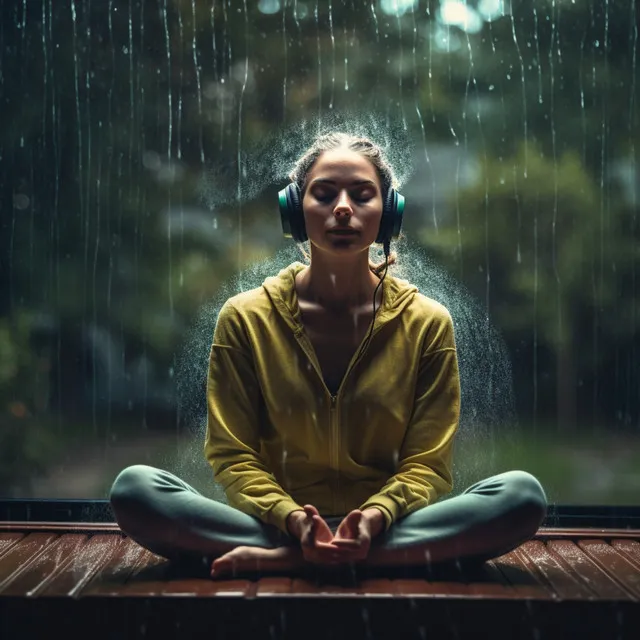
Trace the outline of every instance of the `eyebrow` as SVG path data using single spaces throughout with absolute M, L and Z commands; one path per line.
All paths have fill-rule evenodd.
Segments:
M 355 180 L 350 184 L 355 185 L 359 185 L 363 184 L 375 186 L 375 182 L 371 180 Z M 336 184 L 336 181 L 328 179 L 319 178 L 312 180 L 311 184 L 320 183 Z

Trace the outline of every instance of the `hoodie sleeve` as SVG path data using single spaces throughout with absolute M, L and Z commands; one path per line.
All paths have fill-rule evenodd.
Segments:
M 241 319 L 236 310 L 228 300 L 219 312 L 211 349 L 207 383 L 207 401 L 208 413 L 205 446 L 205 456 L 213 471 L 215 480 L 222 485 L 230 505 L 287 533 L 286 520 L 290 512 L 303 509 L 282 488 L 268 468 L 260 453 L 259 424 L 260 386 L 256 375 L 250 348 Z
M 419 364 L 413 412 L 401 449 L 398 453 L 397 473 L 391 476 L 379 492 L 368 499 L 360 508 L 378 507 L 385 517 L 385 532 L 397 520 L 416 510 L 434 503 L 453 489 L 452 468 L 452 458 L 454 438 L 458 426 L 460 411 L 460 383 L 452 320 L 445 308 L 433 330 L 428 330 Z

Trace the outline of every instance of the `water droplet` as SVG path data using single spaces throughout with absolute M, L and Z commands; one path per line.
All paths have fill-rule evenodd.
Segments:
M 30 200 L 28 196 L 24 194 L 15 194 L 13 198 L 13 205 L 15 209 L 22 210 L 27 209 L 30 203 Z

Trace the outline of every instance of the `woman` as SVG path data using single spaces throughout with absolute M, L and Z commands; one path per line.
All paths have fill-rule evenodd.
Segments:
M 452 454 L 460 407 L 460 387 L 452 321 L 448 311 L 405 280 L 385 276 L 396 255 L 389 255 L 390 238 L 398 237 L 405 200 L 395 190 L 396 179 L 380 148 L 368 139 L 334 132 L 318 138 L 290 172 L 291 184 L 279 194 L 284 232 L 299 242 L 310 239 L 310 264 L 293 263 L 255 289 L 230 297 L 219 312 L 212 344 L 207 387 L 208 418 L 205 451 L 215 478 L 225 489 L 229 505 L 206 498 L 171 473 L 141 464 L 122 470 L 111 489 L 110 500 L 121 529 L 140 544 L 167 558 L 190 556 L 212 558 L 211 575 L 215 578 L 246 569 L 291 570 L 310 564 L 333 566 L 354 562 L 372 568 L 458 560 L 480 561 L 506 553 L 534 535 L 546 513 L 546 496 L 538 480 L 524 471 L 509 471 L 474 484 L 458 496 L 442 501 L 438 500 L 452 490 Z M 369 246 L 375 242 L 383 243 L 386 261 L 379 266 L 369 263 Z

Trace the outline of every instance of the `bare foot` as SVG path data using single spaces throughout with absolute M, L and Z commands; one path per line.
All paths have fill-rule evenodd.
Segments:
M 214 560 L 211 569 L 211 577 L 215 579 L 228 576 L 237 572 L 256 571 L 271 571 L 292 570 L 300 568 L 303 564 L 303 558 L 300 549 L 293 547 L 279 547 L 274 549 L 246 546 L 239 546 Z

